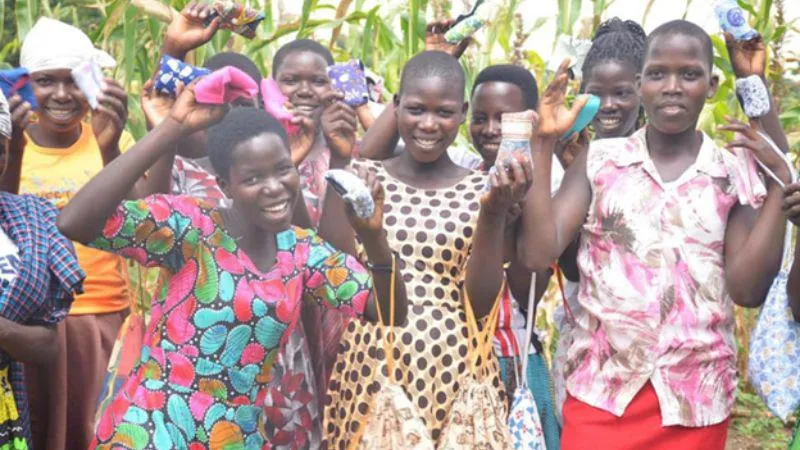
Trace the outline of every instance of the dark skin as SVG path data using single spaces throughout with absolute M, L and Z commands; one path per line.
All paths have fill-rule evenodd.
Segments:
M 52 360 L 56 355 L 58 344 L 58 334 L 55 326 L 27 325 L 16 323 L 0 316 L 0 348 L 6 352 L 15 360 L 26 363 L 41 364 Z M 19 139 L 25 126 L 30 119 L 30 114 L 21 114 L 22 109 L 17 108 L 18 114 L 12 116 L 12 140 L 0 136 L 0 151 L 4 156 L 0 157 L 0 182 L 4 183 L 10 179 L 15 179 L 18 188 L 20 164 L 15 159 L 14 150 L 8 149 L 15 139 Z M 0 185 L 0 192 L 13 194 L 17 192 L 7 190 L 4 185 Z M 14 96 L 16 103 L 21 103 L 20 96 Z M 24 148 L 24 135 L 21 141 Z
M 795 256 L 788 278 L 786 292 L 789 299 L 794 320 L 800 322 L 800 263 L 797 262 L 800 260 L 800 250 L 797 245 L 795 248 Z M 796 226 L 800 226 L 800 183 L 795 183 L 786 187 L 784 191 L 782 208 L 788 219 Z
M 219 178 L 220 185 L 232 201 L 232 207 L 220 209 L 225 226 L 241 245 L 243 251 L 259 269 L 266 272 L 274 266 L 277 249 L 275 234 L 290 227 L 293 207 L 300 195 L 299 175 L 291 161 L 290 152 L 284 143 L 275 135 L 266 132 L 241 143 L 232 149 L 232 164 L 229 174 Z M 123 199 L 124 195 L 147 168 L 173 148 L 182 137 L 215 124 L 224 117 L 228 107 L 196 104 L 193 85 L 183 90 L 167 118 L 135 146 L 103 170 L 82 188 L 62 212 L 58 221 L 59 230 L 71 239 L 84 243 L 92 241 Z M 364 242 L 369 261 L 377 265 L 390 264 L 392 256 L 382 230 L 381 214 L 365 220 L 348 214 L 350 224 Z M 390 278 L 388 274 L 375 274 L 375 287 L 385 318 L 390 316 L 388 299 L 390 294 Z M 398 275 L 395 280 L 395 316 L 404 320 L 407 307 L 404 283 Z M 377 321 L 377 304 L 373 298 L 368 303 L 364 318 L 371 321 Z
M 595 130 L 595 138 L 600 139 L 628 136 L 632 135 L 636 128 L 640 105 L 637 89 L 636 71 L 627 64 L 616 61 L 608 61 L 594 66 L 587 76 L 585 84 L 585 93 L 598 96 L 601 100 L 600 108 L 592 123 Z
M 74 82 L 68 69 L 60 69 L 34 72 L 31 79 L 34 94 L 39 105 L 38 122 L 30 123 L 30 104 L 12 97 L 12 116 L 27 116 L 28 123 L 24 129 L 29 137 L 38 145 L 51 148 L 68 148 L 78 140 L 81 134 L 83 118 L 89 113 L 89 105 L 82 93 Z M 119 141 L 127 119 L 127 95 L 120 85 L 111 79 L 107 79 L 98 100 L 101 105 L 91 113 L 91 123 L 104 165 L 107 165 L 120 155 Z M 146 179 L 139 180 L 129 193 L 129 198 L 141 198 L 169 187 L 163 176 L 167 169 L 156 165 L 153 176 Z M 17 131 L 12 140 L 11 148 L 14 153 L 11 164 L 20 164 L 25 143 L 25 133 Z M 4 185 L 18 189 L 19 177 L 3 181 Z
M 647 52 L 639 89 L 649 120 L 647 132 L 648 151 L 658 173 L 665 182 L 676 180 L 695 161 L 703 139 L 702 134 L 696 131 L 696 125 L 705 100 L 715 94 L 717 81 L 711 70 L 706 50 L 697 38 L 676 34 L 655 37 Z M 756 307 L 761 304 L 780 263 L 780 252 L 785 224 L 780 213 L 781 190 L 775 182 L 768 180 L 768 195 L 759 215 L 749 206 L 736 205 L 729 215 L 725 238 L 725 280 L 727 289 L 735 304 L 746 307 Z M 524 262 L 534 268 L 545 266 L 562 252 L 585 221 L 592 193 L 586 173 L 585 151 L 568 170 L 559 193 L 552 201 L 542 187 L 549 182 L 549 164 L 553 153 L 541 150 L 535 157 L 536 179 L 544 179 L 543 186 L 534 186 L 525 208 L 520 251 Z M 789 179 L 789 170 L 756 134 L 750 126 L 732 120 L 723 130 L 739 132 L 742 137 L 728 144 L 728 148 L 739 146 L 750 151 L 785 182 Z M 544 149 L 551 145 L 560 130 L 569 124 L 558 119 L 566 109 L 563 105 L 565 85 L 555 89 L 548 88 L 540 115 L 540 140 Z
M 477 86 L 472 97 L 471 110 L 470 131 L 473 145 L 483 159 L 484 167 L 488 169 L 494 166 L 502 137 L 501 128 L 502 114 L 521 112 L 527 110 L 522 90 L 516 84 L 496 81 L 483 83 Z M 530 289 L 531 273 L 520 264 L 516 252 L 516 230 L 521 210 L 521 205 L 509 209 L 505 237 L 505 260 L 511 262 L 506 269 L 506 279 L 513 295 L 523 306 L 527 304 Z M 539 300 L 546 289 L 550 275 L 549 271 L 537 272 L 535 300 Z
M 394 177 L 405 183 L 421 189 L 440 189 L 456 184 L 472 172 L 453 163 L 446 151 L 457 135 L 459 127 L 464 121 L 468 105 L 463 98 L 463 88 L 437 77 L 418 80 L 407 88 L 394 101 L 397 127 L 406 144 L 406 152 L 385 162 L 386 170 Z M 472 254 L 466 269 L 465 286 L 477 317 L 482 317 L 488 314 L 500 289 L 503 276 L 503 247 L 497 244 L 503 241 L 507 211 L 522 199 L 531 183 L 532 168 L 530 160 L 512 161 L 509 170 L 492 175 L 490 192 L 481 200 L 481 211 L 472 246 Z M 320 233 L 336 246 L 347 251 L 354 251 L 353 233 L 344 224 L 340 197 L 328 189 Z

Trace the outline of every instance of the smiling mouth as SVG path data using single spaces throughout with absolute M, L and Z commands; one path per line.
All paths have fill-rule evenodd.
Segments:
M 288 211 L 290 204 L 288 200 L 269 206 L 265 206 L 260 208 L 262 212 L 275 215 L 276 214 L 280 214 Z
M 621 119 L 619 118 L 602 117 L 597 119 L 598 123 L 605 129 L 613 129 L 619 127 L 621 124 Z
M 296 105 L 295 108 L 298 111 L 308 113 L 314 112 L 318 107 L 319 106 L 311 105 Z
M 681 113 L 684 109 L 682 106 L 678 105 L 665 105 L 661 107 L 661 111 L 665 114 L 670 115 L 675 115 Z
M 63 108 L 59 108 L 47 107 L 46 110 L 49 116 L 57 120 L 64 120 L 68 119 L 72 117 L 77 113 L 76 109 L 72 108 L 67 109 Z
M 414 138 L 414 142 L 416 143 L 418 147 L 429 150 L 434 149 L 441 140 L 442 139 L 432 139 Z

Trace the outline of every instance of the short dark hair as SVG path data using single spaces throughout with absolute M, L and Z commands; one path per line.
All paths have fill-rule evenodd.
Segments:
M 208 131 L 208 153 L 212 166 L 219 176 L 228 179 L 232 160 L 232 151 L 241 143 L 265 133 L 277 135 L 285 145 L 288 152 L 289 146 L 288 135 L 280 122 L 271 115 L 262 110 L 252 107 L 241 107 L 230 110 L 221 122 L 212 127 Z
M 689 21 L 679 19 L 667 22 L 659 26 L 651 32 L 647 39 L 646 44 L 645 56 L 649 53 L 651 45 L 656 38 L 664 36 L 682 35 L 692 37 L 699 40 L 703 49 L 706 54 L 707 61 L 710 69 L 713 69 L 713 45 L 710 37 L 707 32 L 697 25 Z
M 403 68 L 398 95 L 402 96 L 408 84 L 424 78 L 440 78 L 448 81 L 448 83 L 455 83 L 463 93 L 466 83 L 466 78 L 462 67 L 456 58 L 444 52 L 438 51 L 423 51 L 410 59 Z
M 224 67 L 231 66 L 235 67 L 248 75 L 255 81 L 260 84 L 263 76 L 260 70 L 255 63 L 247 56 L 243 54 L 234 52 L 222 52 L 214 55 L 205 62 L 204 67 L 212 71 L 220 69 Z
M 330 51 L 322 45 L 310 39 L 299 39 L 287 43 L 280 48 L 273 57 L 272 66 L 272 77 L 274 78 L 277 73 L 280 69 L 285 59 L 291 54 L 303 52 L 310 52 L 318 55 L 324 59 L 329 66 L 335 64 L 334 59 Z
M 595 66 L 612 61 L 627 65 L 637 74 L 642 71 L 647 35 L 639 24 L 630 20 L 623 21 L 615 17 L 600 24 L 592 41 L 591 47 L 582 66 L 584 83 Z
M 519 66 L 507 64 L 490 66 L 482 70 L 475 79 L 472 90 L 471 95 L 473 95 L 480 84 L 491 82 L 503 82 L 515 85 L 522 91 L 526 109 L 536 109 L 538 104 L 538 90 L 536 80 L 531 72 Z

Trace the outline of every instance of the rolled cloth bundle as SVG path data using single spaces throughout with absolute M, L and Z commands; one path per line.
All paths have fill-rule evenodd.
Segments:
M 0 90 L 0 135 L 6 138 L 10 138 L 12 131 L 12 125 L 10 112 L 10 108 L 7 100 L 4 94 Z
M 116 66 L 116 62 L 108 53 L 95 47 L 87 35 L 78 28 L 53 19 L 42 17 L 36 23 L 24 40 L 20 52 L 20 65 L 25 68 L 31 73 L 48 70 L 74 69 L 87 60 L 94 58 L 98 65 L 103 68 L 112 68 Z

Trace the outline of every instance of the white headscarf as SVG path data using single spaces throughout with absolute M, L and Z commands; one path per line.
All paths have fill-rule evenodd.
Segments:
M 25 38 L 20 51 L 20 64 L 30 72 L 34 73 L 39 71 L 65 69 L 72 70 L 84 61 L 93 57 L 102 68 L 112 68 L 116 66 L 115 60 L 107 53 L 94 47 L 89 37 L 78 28 L 50 18 L 42 17 L 36 23 Z
M 5 96 L 0 89 L 0 135 L 10 139 L 12 132 L 12 125 L 10 111 L 10 107 L 8 102 Z

